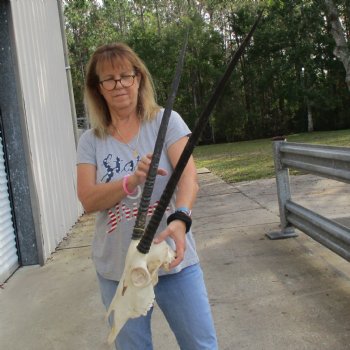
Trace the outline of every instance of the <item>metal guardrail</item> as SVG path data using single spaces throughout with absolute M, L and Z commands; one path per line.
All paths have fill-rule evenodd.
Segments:
M 350 228 L 342 225 L 320 215 L 292 201 L 291 196 L 289 176 L 289 168 L 293 168 L 324 177 L 347 183 L 350 183 L 350 148 L 294 143 L 287 142 L 286 140 L 275 140 L 273 144 L 277 191 L 279 207 L 281 227 L 281 231 L 266 234 L 271 239 L 280 239 L 298 236 L 295 232 L 294 227 L 300 230 L 339 255 L 350 262 Z

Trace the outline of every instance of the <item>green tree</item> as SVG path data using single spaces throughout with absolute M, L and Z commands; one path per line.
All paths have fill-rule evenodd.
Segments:
M 203 136 L 203 142 L 223 142 L 258 138 L 309 130 L 337 129 L 350 127 L 349 95 L 344 78 L 344 66 L 333 54 L 335 44 L 332 34 L 332 24 L 326 17 L 325 1 L 299 0 L 284 1 L 280 0 L 196 0 L 91 0 L 66 0 L 65 4 L 66 26 L 73 82 L 78 115 L 84 114 L 82 91 L 83 87 L 85 66 L 93 50 L 101 44 L 120 40 L 129 43 L 146 63 L 154 78 L 159 104 L 165 104 L 187 24 L 191 23 L 191 32 L 183 75 L 174 107 L 192 127 L 209 98 L 214 86 L 225 69 L 226 63 L 241 42 L 253 23 L 260 8 L 265 7 L 264 17 L 249 46 L 246 50 L 213 114 L 210 125 Z M 345 38 L 349 43 L 349 18 L 350 0 L 332 0 L 337 9 Z

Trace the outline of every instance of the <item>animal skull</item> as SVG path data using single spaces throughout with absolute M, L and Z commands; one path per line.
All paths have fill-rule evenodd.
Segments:
M 113 310 L 114 321 L 108 339 L 108 343 L 112 344 L 120 331 L 129 318 L 136 318 L 147 313 L 153 305 L 155 297 L 153 287 L 158 283 L 158 271 L 161 266 L 168 271 L 169 265 L 175 258 L 175 254 L 165 241 L 158 244 L 152 243 L 150 250 L 148 254 L 143 254 L 138 251 L 137 246 L 140 240 L 132 240 L 128 250 L 125 262 L 125 267 L 115 295 L 111 303 L 107 312 L 107 318 Z

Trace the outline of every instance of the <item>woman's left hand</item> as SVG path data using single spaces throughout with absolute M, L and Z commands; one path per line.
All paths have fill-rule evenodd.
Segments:
M 165 240 L 169 236 L 174 240 L 176 247 L 176 255 L 175 259 L 169 266 L 170 270 L 180 264 L 184 257 L 186 246 L 186 227 L 185 223 L 180 220 L 174 220 L 169 223 L 166 229 L 162 232 L 154 239 L 154 243 L 156 244 L 160 243 Z

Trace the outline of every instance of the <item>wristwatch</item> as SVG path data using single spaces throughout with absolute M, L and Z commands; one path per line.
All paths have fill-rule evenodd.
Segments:
M 185 214 L 190 217 L 191 217 L 192 212 L 189 208 L 185 207 L 179 207 L 175 209 L 175 212 L 181 212 Z

